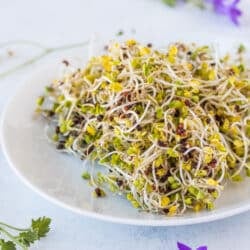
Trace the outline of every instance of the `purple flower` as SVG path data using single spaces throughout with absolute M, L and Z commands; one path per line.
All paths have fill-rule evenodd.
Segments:
M 178 250 L 193 250 L 191 248 L 183 244 L 184 243 L 177 242 L 177 244 Z
M 206 246 L 201 246 L 196 249 L 197 250 L 208 250 Z
M 232 0 L 230 4 L 228 0 L 206 0 L 212 3 L 213 7 L 216 12 L 221 14 L 228 15 L 235 24 L 238 25 L 239 23 L 238 19 L 242 14 L 241 10 L 237 7 L 237 4 L 241 1 L 239 0 Z
M 238 7 L 240 0 L 200 0 L 201 6 L 203 7 L 207 5 L 207 3 L 212 5 L 213 8 L 215 12 L 228 16 L 232 21 L 234 24 L 238 25 L 239 23 L 239 18 L 242 14 L 242 12 Z M 161 0 L 164 2 L 168 5 L 173 7 L 174 6 L 178 3 L 189 2 L 193 2 L 197 4 L 197 0 Z
M 193 249 L 188 246 L 182 243 L 178 242 L 177 243 L 178 250 L 191 250 Z M 197 250 L 208 250 L 206 246 L 201 246 L 196 249 Z

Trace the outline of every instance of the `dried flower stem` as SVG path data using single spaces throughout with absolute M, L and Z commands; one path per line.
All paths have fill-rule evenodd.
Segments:
M 48 48 L 38 43 L 31 41 L 12 41 L 8 42 L 0 44 L 0 48 L 5 47 L 9 45 L 21 45 L 19 44 L 31 45 L 39 48 L 43 51 L 39 54 L 12 68 L 2 73 L 0 73 L 0 78 L 5 77 L 21 69 L 38 61 L 44 57 L 50 54 L 61 51 L 76 48 L 83 47 L 87 45 L 88 43 L 88 41 L 87 41 L 80 43 L 71 44 L 57 47 Z

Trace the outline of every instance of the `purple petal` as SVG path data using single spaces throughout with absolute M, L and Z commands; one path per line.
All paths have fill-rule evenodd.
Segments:
M 191 248 L 184 244 L 179 242 L 177 242 L 177 246 L 179 250 L 193 250 Z
M 227 14 L 228 12 L 228 7 L 225 5 L 223 0 L 213 0 L 212 2 L 214 9 L 217 13 L 223 14 Z
M 232 8 L 230 11 L 230 16 L 232 21 L 237 25 L 239 24 L 239 20 L 238 19 L 242 14 L 243 13 L 239 10 L 235 8 Z
M 196 249 L 197 250 L 207 250 L 207 246 L 201 246 Z
M 233 1 L 232 6 L 236 6 L 240 1 L 241 0 L 234 0 L 234 3 Z
M 239 18 L 242 14 L 242 12 L 237 8 L 237 4 L 241 1 L 239 0 L 234 0 L 229 3 L 227 1 L 223 0 L 206 0 L 209 2 L 213 5 L 214 11 L 220 14 L 226 15 L 229 16 L 233 23 L 237 25 L 239 24 Z

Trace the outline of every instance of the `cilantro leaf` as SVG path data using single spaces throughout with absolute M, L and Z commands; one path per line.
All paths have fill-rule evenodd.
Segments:
M 38 235 L 37 230 L 35 231 L 27 230 L 29 231 L 21 232 L 18 237 L 19 238 L 19 242 L 20 242 L 26 246 L 28 247 L 37 240 L 38 240 Z
M 51 219 L 46 217 L 41 217 L 35 220 L 32 220 L 32 226 L 31 226 L 33 230 L 37 232 L 38 239 L 39 239 L 46 236 L 50 229 L 50 226 L 49 228 L 51 221 Z
M 5 241 L 5 240 L 0 238 L 0 250 L 16 250 L 18 246 L 19 247 L 24 250 L 28 250 L 28 248 L 32 244 L 39 240 L 41 238 L 46 236 L 50 229 L 50 227 L 51 219 L 46 217 L 41 217 L 35 220 L 34 221 L 33 219 L 30 227 L 26 229 L 18 228 L 11 225 L 5 224 L 7 223 L 0 222 L 0 233 L 6 237 L 9 241 Z
M 16 250 L 16 248 L 15 244 L 11 241 L 5 241 L 2 239 L 1 238 L 0 243 L 1 250 Z

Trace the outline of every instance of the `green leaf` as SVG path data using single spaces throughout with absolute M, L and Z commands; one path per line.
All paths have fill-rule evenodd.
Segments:
M 169 103 L 169 108 L 173 108 L 178 109 L 182 108 L 184 105 L 184 103 L 178 100 L 174 100 Z
M 24 244 L 24 245 L 28 247 L 37 240 L 38 240 L 38 230 L 33 231 L 29 230 L 25 232 L 21 232 L 18 237 L 20 242 Z
M 49 86 L 46 86 L 45 89 L 46 92 L 49 93 L 53 92 L 54 91 L 53 87 Z
M 36 101 L 37 105 L 38 106 L 42 106 L 42 105 L 44 101 L 44 97 L 43 96 L 39 96 L 41 97 L 38 97 Z
M 150 65 L 146 63 L 145 62 L 142 66 L 143 75 L 146 77 L 149 76 L 150 72 Z
M 174 158 L 178 158 L 179 157 L 179 153 L 174 149 L 172 148 L 168 148 L 166 152 L 166 154 L 170 157 Z
M 16 248 L 15 244 L 11 241 L 4 241 L 2 238 L 0 241 L 1 250 L 16 250 Z
M 246 49 L 244 45 L 243 44 L 240 44 L 239 48 L 238 46 L 238 53 L 242 53 L 245 52 Z
M 176 4 L 176 0 L 162 0 L 163 2 L 169 6 L 174 7 Z
M 164 113 L 162 108 L 160 107 L 156 109 L 156 117 L 157 119 L 161 119 L 164 118 Z
M 60 125 L 60 131 L 61 133 L 65 133 L 69 131 L 69 130 L 73 124 L 73 121 L 71 120 L 63 120 Z
M 231 178 L 233 182 L 239 182 L 243 181 L 243 179 L 241 175 L 237 174 L 238 175 L 235 175 Z
M 246 174 L 249 178 L 250 176 L 250 169 L 248 167 L 246 170 Z
M 116 35 L 118 36 L 122 36 L 124 33 L 121 29 L 119 32 L 118 31 Z
M 86 180 L 89 180 L 90 178 L 90 174 L 87 172 L 83 172 L 82 174 L 82 178 Z
M 51 221 L 51 219 L 46 217 L 41 217 L 35 220 L 32 220 L 32 229 L 37 232 L 38 239 L 42 238 L 40 237 L 45 237 L 49 231 L 50 230 L 50 226 L 49 228 Z

